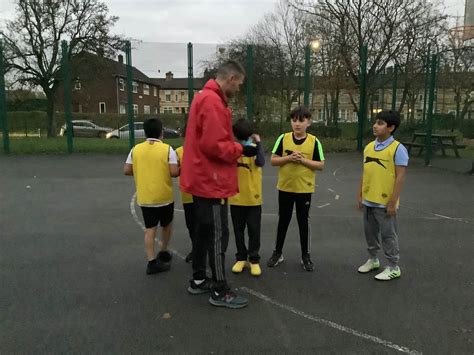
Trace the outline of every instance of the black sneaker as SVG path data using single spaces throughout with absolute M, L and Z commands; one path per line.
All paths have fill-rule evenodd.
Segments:
M 211 279 L 207 278 L 205 280 L 198 285 L 198 283 L 197 285 L 193 279 L 189 281 L 190 285 L 187 290 L 191 294 L 195 295 L 207 293 L 211 292 L 213 287 L 213 283 Z
M 268 260 L 267 265 L 269 267 L 274 267 L 278 265 L 284 261 L 284 258 L 282 254 L 274 251 L 270 259 Z
M 188 263 L 192 261 L 192 252 L 190 252 L 185 258 L 185 262 Z
M 149 261 L 147 266 L 146 273 L 148 275 L 155 274 L 157 273 L 166 271 L 170 269 L 170 263 L 164 263 L 162 262 L 158 259 L 154 259 L 150 261 Z
M 167 251 L 160 251 L 157 255 L 157 260 L 158 260 L 164 263 L 171 263 L 172 259 L 172 255 Z
M 315 271 L 314 270 L 314 266 L 313 262 L 312 262 L 309 254 L 307 254 L 302 257 L 301 263 L 304 269 L 305 270 L 309 272 Z
M 234 309 L 245 308 L 248 304 L 248 299 L 242 296 L 237 295 L 233 292 L 229 290 L 218 293 L 214 290 L 209 298 L 209 301 L 212 305 L 220 307 L 224 307 Z

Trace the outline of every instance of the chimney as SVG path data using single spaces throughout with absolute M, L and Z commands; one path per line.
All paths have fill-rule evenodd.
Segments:
M 170 71 L 166 73 L 166 81 L 171 81 L 173 78 L 173 73 Z
M 118 55 L 118 62 L 121 64 L 123 64 L 123 55 L 119 54 L 121 55 Z

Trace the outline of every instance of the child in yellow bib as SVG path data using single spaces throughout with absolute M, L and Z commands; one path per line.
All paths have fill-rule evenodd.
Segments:
M 290 115 L 293 132 L 281 135 L 277 140 L 272 152 L 271 165 L 279 166 L 278 183 L 279 217 L 275 250 L 267 263 L 268 267 L 274 267 L 284 261 L 282 252 L 287 230 L 292 217 L 293 205 L 296 205 L 296 212 L 300 235 L 302 257 L 301 264 L 306 271 L 314 271 L 314 265 L 310 257 L 311 242 L 310 235 L 309 214 L 312 194 L 315 189 L 315 171 L 324 169 L 324 156 L 321 144 L 315 136 L 305 132 L 311 123 L 311 114 L 307 108 L 301 106 L 294 109 Z
M 145 142 L 136 145 L 130 152 L 124 167 L 125 175 L 133 176 L 135 181 L 137 202 L 141 208 L 145 225 L 144 242 L 148 261 L 146 273 L 151 274 L 169 270 L 171 261 L 171 254 L 166 250 L 170 239 L 174 208 L 172 182 L 171 177 L 178 176 L 179 172 L 176 154 L 172 148 L 160 140 L 162 133 L 162 122 L 153 118 L 144 122 L 145 134 L 147 138 Z M 161 250 L 155 258 L 154 245 L 158 224 L 162 226 L 161 245 Z
M 236 262 L 231 270 L 235 273 L 241 273 L 249 260 L 250 265 L 250 273 L 254 276 L 261 276 L 261 269 L 259 263 L 260 257 L 259 253 L 260 245 L 261 216 L 262 210 L 262 168 L 265 163 L 264 155 L 259 135 L 254 134 L 253 128 L 249 121 L 244 119 L 240 119 L 233 126 L 233 132 L 235 137 L 244 145 L 256 145 L 257 149 L 257 153 L 256 157 L 249 157 L 241 156 L 238 161 L 238 183 L 239 193 L 228 200 L 229 202 L 237 250 L 236 257 Z M 245 230 L 247 228 L 249 238 L 248 249 L 245 244 Z
M 399 259 L 399 252 L 398 235 L 396 221 L 396 215 L 409 157 L 406 148 L 392 136 L 400 124 L 400 116 L 398 112 L 390 111 L 383 111 L 377 114 L 375 123 L 373 127 L 373 133 L 376 139 L 364 148 L 363 174 L 358 196 L 358 207 L 364 212 L 364 226 L 366 241 L 368 246 L 369 260 L 358 268 L 359 273 L 367 273 L 380 267 L 380 263 L 377 257 L 377 253 L 380 248 L 380 239 L 388 264 L 384 271 L 376 275 L 374 279 L 387 281 L 398 278 L 402 275 L 398 265 Z

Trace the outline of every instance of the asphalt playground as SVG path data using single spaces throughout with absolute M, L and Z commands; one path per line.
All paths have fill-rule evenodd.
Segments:
M 408 353 L 443 354 L 474 354 L 474 176 L 423 166 L 422 162 L 413 160 L 409 166 L 398 218 L 402 278 L 388 282 L 377 282 L 373 274 L 361 275 L 355 270 L 367 259 L 361 215 L 354 206 L 361 170 L 361 157 L 355 153 L 327 154 L 325 171 L 319 173 L 311 210 L 312 254 L 316 272 L 308 273 L 301 268 L 299 240 L 296 218 L 292 220 L 284 249 L 285 263 L 271 270 L 265 265 L 273 250 L 277 220 L 276 169 L 267 164 L 263 171 L 264 203 L 262 221 L 262 277 L 253 279 L 248 272 L 235 276 L 229 271 L 234 260 L 235 246 L 232 229 L 225 268 L 232 287 L 250 298 L 249 307 L 239 310 L 220 309 L 209 305 L 206 295 L 191 296 L 186 291 L 192 268 L 181 259 L 191 250 L 181 204 L 177 196 L 172 247 L 175 253 L 171 271 L 162 274 L 146 276 L 140 209 L 133 203 L 134 187 L 132 178 L 123 176 L 122 167 L 126 156 L 95 155 L 49 156 L 0 156 L 0 353 L 203 353 L 318 353 L 385 354 Z

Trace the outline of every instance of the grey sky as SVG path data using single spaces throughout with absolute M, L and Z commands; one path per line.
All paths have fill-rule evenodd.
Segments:
M 196 74 L 200 74 L 202 68 L 200 64 L 203 59 L 215 53 L 216 45 L 242 35 L 262 18 L 264 14 L 272 11 L 279 0 L 124 0 L 105 0 L 111 14 L 121 17 L 114 29 L 115 33 L 143 41 L 137 48 L 133 56 L 133 64 L 150 76 L 157 77 L 163 77 L 166 71 L 171 70 L 178 76 L 186 76 L 186 43 L 191 42 L 195 43 L 194 54 L 194 62 L 197 67 Z M 3 28 L 5 21 L 14 17 L 14 0 L 0 0 L 0 28 Z M 463 16 L 465 0 L 443 0 L 446 13 L 453 16 Z M 459 25 L 463 23 L 459 17 Z M 456 18 L 452 17 L 453 25 Z

